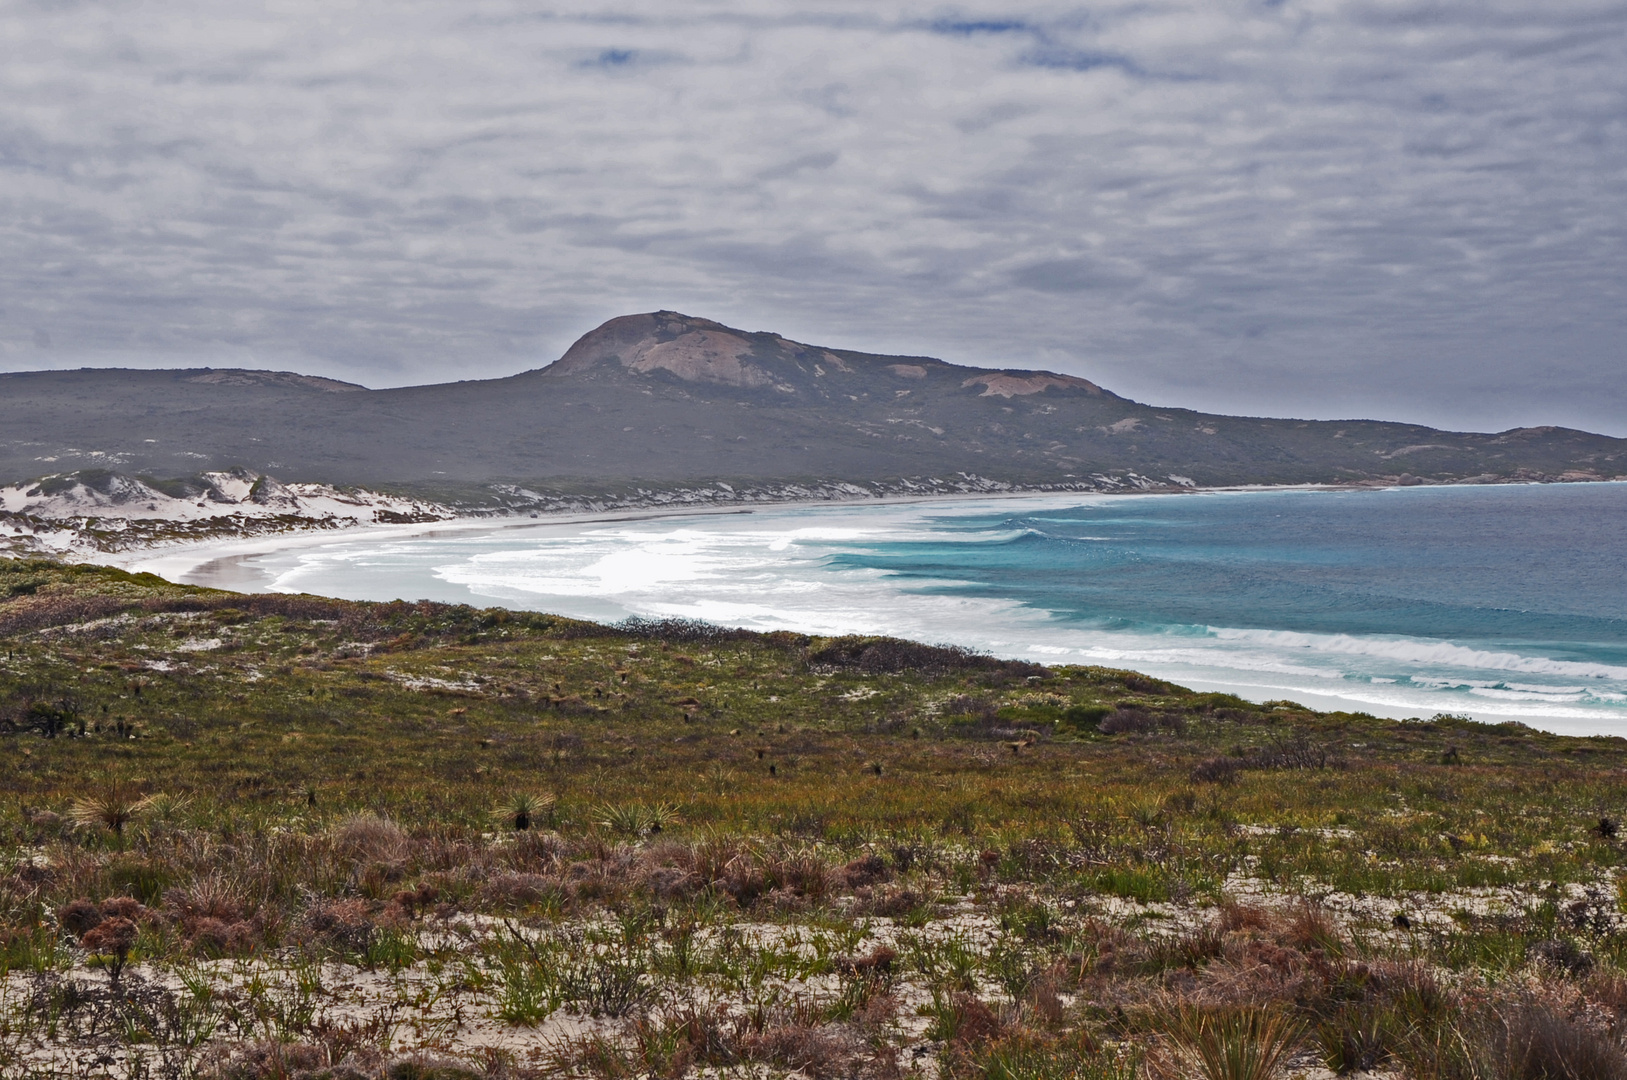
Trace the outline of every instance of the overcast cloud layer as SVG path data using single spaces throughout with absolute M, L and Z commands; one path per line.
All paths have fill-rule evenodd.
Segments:
M 379 386 L 500 375 L 549 363 L 579 334 L 613 315 L 666 307 L 823 344 L 1079 373 L 1141 400 L 1230 412 L 1399 418 L 1473 429 L 1556 422 L 1627 435 L 1627 4 L 1557 0 L 1175 0 L 1086 6 L 1021 0 L 978 8 L 846 0 L 564 3 L 267 0 L 266 4 L 13 2 L 0 18 L 0 368 L 202 364 L 291 368 Z

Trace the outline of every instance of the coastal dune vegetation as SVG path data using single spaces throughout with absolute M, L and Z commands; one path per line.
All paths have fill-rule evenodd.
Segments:
M 1627 1077 L 1627 937 L 1621 916 L 1627 742 L 1442 716 L 1401 722 L 1191 691 L 1129 671 L 1034 664 L 894 639 L 764 634 L 681 621 L 603 625 L 508 609 L 223 593 L 116 570 L 33 559 L 0 562 L 0 1077 L 419 1078 L 761 1076 L 1047 1080 L 1367 1074 L 1428 1078 Z

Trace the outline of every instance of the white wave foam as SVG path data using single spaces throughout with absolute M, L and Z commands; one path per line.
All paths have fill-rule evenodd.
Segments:
M 1544 685 L 1509 682 L 1504 682 L 1496 685 L 1501 688 L 1513 691 L 1547 694 L 1564 694 L 1569 693 L 1586 694 L 1595 692 L 1594 688 L 1585 686 L 1572 686 Z
M 1252 642 L 1276 648 L 1377 657 L 1411 664 L 1569 676 L 1575 678 L 1627 680 L 1627 667 L 1526 656 L 1514 653 L 1479 650 L 1447 642 L 1404 638 L 1367 637 L 1341 634 L 1325 635 L 1286 631 L 1209 627 L 1219 640 Z
M 1525 691 L 1516 691 L 1492 687 L 1473 687 L 1468 690 L 1470 695 L 1511 701 L 1552 702 L 1579 702 L 1591 696 L 1580 692 L 1567 694 L 1536 693 Z

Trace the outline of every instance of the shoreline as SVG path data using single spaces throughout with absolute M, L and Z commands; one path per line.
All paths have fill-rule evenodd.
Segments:
M 233 589 L 198 577 L 218 578 L 227 565 L 278 551 L 375 539 L 382 541 L 432 537 L 445 533 L 500 532 L 556 525 L 577 525 L 676 518 L 748 515 L 762 510 L 869 507 L 967 501 L 1067 498 L 1093 499 L 1151 495 L 1191 495 L 1250 492 L 1388 490 L 1357 485 L 1240 485 L 1236 486 L 1124 492 L 1028 490 L 1024 491 L 935 493 L 916 495 L 889 495 L 849 499 L 790 499 L 707 505 L 629 507 L 591 511 L 536 512 L 520 519 L 517 515 L 458 516 L 435 522 L 393 525 L 368 524 L 332 530 L 289 530 L 253 536 L 156 543 L 113 552 L 75 550 L 70 553 L 73 560 L 140 573 L 151 573 L 181 583 Z M 246 574 L 233 591 L 270 591 L 240 586 L 251 579 Z
M 57 549 L 22 554 L 154 574 L 179 582 L 189 576 L 217 574 L 208 570 L 276 551 L 377 538 L 381 540 L 429 537 L 445 532 L 502 531 L 543 526 L 750 514 L 760 510 L 901 505 L 968 500 L 1009 500 L 1054 497 L 1089 499 L 1143 496 L 1229 494 L 1310 491 L 1328 492 L 1405 490 L 1414 487 L 1484 487 L 1627 484 L 1627 480 L 1560 481 L 1524 480 L 1492 484 L 1248 484 L 1202 487 L 1131 488 L 1120 491 L 1054 489 L 897 493 L 849 498 L 764 498 L 724 503 L 656 504 L 588 510 L 540 510 L 452 516 L 435 521 L 397 524 L 362 523 L 334 528 L 291 528 L 239 536 L 222 536 L 196 540 L 160 540 L 110 551 L 71 543 Z M 252 587 L 252 577 L 227 575 L 240 591 L 267 591 Z M 209 585 L 207 581 L 192 580 L 185 583 Z
M 1329 492 L 1411 490 L 1410 486 L 1351 484 L 1264 484 L 1116 491 L 1027 490 L 992 492 L 939 492 L 919 494 L 889 494 L 859 498 L 766 499 L 725 504 L 630 506 L 591 511 L 533 511 L 523 518 L 516 514 L 461 515 L 434 522 L 395 525 L 369 524 L 331 530 L 289 530 L 252 536 L 155 543 L 113 552 L 75 551 L 71 554 L 80 561 L 136 572 L 150 572 L 174 581 L 242 591 L 270 591 L 253 587 L 253 576 L 224 573 L 229 565 L 277 551 L 351 541 L 417 539 L 449 532 L 506 531 L 553 525 L 573 525 L 695 517 L 747 515 L 763 510 L 856 507 L 1049 498 L 1099 499 L 1150 496 L 1306 492 Z M 1565 482 L 1521 481 L 1513 484 L 1479 485 L 1419 485 L 1430 487 L 1499 487 L 1573 483 Z M 1587 481 L 1591 484 L 1627 483 L 1623 481 Z

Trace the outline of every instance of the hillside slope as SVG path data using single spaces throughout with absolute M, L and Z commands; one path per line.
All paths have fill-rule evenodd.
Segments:
M 1378 421 L 1321 422 L 1220 416 L 1134 403 L 1081 378 L 1041 372 L 961 367 L 926 357 L 885 356 L 807 345 L 670 312 L 616 318 L 583 337 L 554 365 L 502 379 L 380 390 L 282 372 L 79 370 L 0 375 L 0 483 L 89 468 L 168 478 L 242 467 L 284 480 L 421 491 L 442 499 L 482 501 L 495 483 L 544 493 L 722 481 L 872 483 L 971 475 L 1002 484 L 1061 487 L 1606 478 L 1627 476 L 1627 441 L 1554 427 L 1468 435 Z

